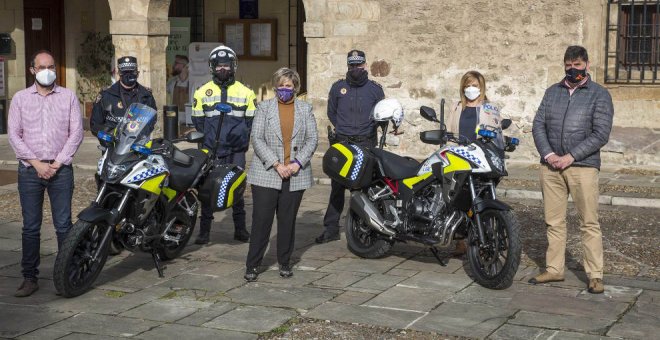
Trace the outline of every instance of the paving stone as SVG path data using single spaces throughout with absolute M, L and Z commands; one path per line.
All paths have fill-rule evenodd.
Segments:
M 63 331 L 53 330 L 46 328 L 41 328 L 36 330 L 18 337 L 17 339 L 22 340 L 52 340 L 61 338 L 71 333 L 71 332 L 67 331 Z
M 309 259 L 301 259 L 296 263 L 295 264 L 294 269 L 302 270 L 305 271 L 309 271 L 318 269 L 332 262 L 333 261 L 312 259 L 308 258 Z
M 558 329 L 568 331 L 574 331 L 586 333 L 604 334 L 608 327 L 614 323 L 617 319 L 606 319 L 595 317 L 587 317 L 571 315 L 564 315 L 523 311 L 519 311 L 514 318 L 507 322 L 513 324 L 554 329 Z
M 647 339 L 660 335 L 660 305 L 644 303 L 636 303 L 633 307 L 623 318 L 613 326 L 607 334 L 609 336 L 616 337 L 620 337 L 628 339 Z M 654 336 L 651 334 L 657 334 Z
M 318 280 L 317 280 L 312 283 L 316 286 L 327 287 L 344 288 L 349 286 L 365 278 L 367 274 L 362 273 L 350 272 L 337 272 L 335 273 L 331 273 Z
M 241 272 L 236 271 L 230 273 L 219 275 L 213 275 L 190 273 L 185 273 L 178 276 L 177 277 L 162 283 L 159 285 L 175 289 L 190 289 L 201 290 L 209 292 L 224 292 L 245 284 L 245 281 Z
M 398 262 L 394 262 L 383 259 L 357 259 L 341 258 L 319 269 L 322 271 L 354 272 L 359 272 L 372 274 L 377 273 L 383 273 L 398 265 Z
M 346 255 L 347 251 L 346 248 L 346 244 L 344 240 L 340 240 L 318 245 L 316 245 L 303 251 L 299 251 L 293 254 L 301 259 L 301 261 L 306 260 L 312 260 L 335 261 L 340 258 Z
M 257 335 L 253 334 L 228 330 L 213 329 L 202 327 L 196 327 L 187 325 L 171 324 L 164 324 L 141 334 L 136 337 L 140 339 L 152 339 L 156 340 L 167 339 L 184 339 L 188 340 L 203 339 L 256 339 Z
M 330 291 L 316 288 L 301 287 L 278 286 L 271 284 L 265 284 L 257 282 L 238 288 L 227 293 L 227 296 L 231 298 L 233 302 L 255 305 L 296 308 L 310 309 L 320 304 L 333 298 L 336 294 Z
M 201 308 L 208 308 L 213 303 L 198 301 L 188 298 L 172 298 L 170 299 L 161 299 L 149 302 L 145 304 L 120 314 L 120 316 L 126 317 L 139 318 L 156 321 L 171 322 L 181 319 L 192 314 Z
M 0 251 L 17 251 L 21 249 L 22 247 L 22 241 L 19 239 L 0 238 Z M 0 263 L 0 267 L 3 266 L 1 261 Z
M 332 302 L 342 303 L 347 304 L 360 305 L 373 298 L 375 294 L 364 292 L 351 291 L 347 291 L 335 297 Z
M 448 274 L 433 272 L 428 272 L 424 271 L 414 276 L 399 283 L 397 286 L 402 287 L 407 287 L 431 289 L 446 291 L 458 291 L 473 283 L 472 279 L 464 275 L 458 274 Z
M 451 273 L 458 272 L 463 267 L 463 263 L 461 260 L 452 258 L 448 260 L 447 266 L 441 266 L 435 257 L 417 256 L 410 259 L 404 261 L 400 264 L 395 267 L 395 269 L 400 269 L 422 271 L 431 271 L 443 273 Z
M 320 279 L 325 277 L 329 275 L 328 273 L 324 273 L 313 271 L 301 270 L 297 270 L 294 266 L 294 276 L 285 279 L 279 276 L 279 269 L 275 268 L 266 271 L 260 274 L 258 278 L 259 282 L 265 282 L 279 284 L 283 284 L 293 286 L 303 286 Z
M 230 311 L 237 307 L 239 305 L 229 302 L 219 302 L 212 305 L 207 308 L 200 309 L 196 312 L 182 319 L 177 321 L 176 323 L 193 326 L 200 326 L 205 323 L 210 321 L 217 317 Z
M 0 225 L 0 233 L 3 238 L 15 239 L 16 240 L 21 240 L 22 236 L 22 231 L 23 223 L 20 221 L 13 222 L 6 222 Z
M 579 294 L 580 290 L 573 288 L 566 288 L 538 285 L 531 285 L 526 283 L 514 282 L 512 286 L 506 289 L 500 290 L 493 290 L 474 284 L 452 295 L 450 299 L 452 302 L 463 303 L 476 303 L 485 304 L 491 306 L 508 306 L 516 294 L 524 294 L 531 293 L 545 295 L 550 299 L 555 296 L 561 296 L 574 298 Z
M 373 274 L 369 276 L 352 285 L 352 287 L 373 289 L 378 290 L 385 290 L 390 288 L 400 282 L 407 278 L 400 276 L 387 275 L 379 274 Z
M 233 310 L 218 317 L 202 325 L 206 327 L 248 332 L 267 332 L 283 324 L 298 314 L 294 311 L 280 308 L 257 306 L 239 306 Z
M 49 302 L 60 299 L 60 297 L 56 296 L 56 291 L 52 281 L 48 279 L 40 279 L 38 283 L 39 285 L 39 290 L 29 297 L 20 298 L 12 296 L 23 281 L 22 277 L 0 277 L 0 302 L 2 303 L 26 305 L 38 306 L 43 305 Z
M 329 320 L 342 322 L 384 326 L 396 329 L 404 329 L 411 323 L 425 314 L 423 313 L 410 311 L 351 305 L 332 302 L 327 302 L 304 314 L 305 317 L 323 320 Z
M 606 286 L 609 285 L 625 286 L 627 287 L 638 288 L 646 290 L 660 291 L 660 281 L 653 281 L 645 280 L 642 278 L 618 277 L 608 277 L 606 276 L 603 281 Z
M 386 274 L 395 276 L 410 277 L 411 277 L 415 275 L 420 272 L 418 270 L 400 269 L 394 268 L 384 274 Z
M 170 293 L 170 289 L 162 287 L 151 287 L 150 289 L 126 294 L 119 296 L 110 292 L 98 289 L 94 289 L 78 297 L 69 299 L 63 298 L 47 303 L 47 306 L 57 310 L 93 313 L 114 314 L 118 314 L 146 303 L 157 299 Z
M 6 304 L 0 304 L 0 330 L 0 337 L 13 338 L 33 331 L 45 326 L 65 319 L 71 317 L 74 313 L 65 312 L 61 312 L 41 307 Z
M 474 304 L 460 304 L 448 302 L 443 304 L 414 323 L 409 328 L 416 330 L 436 332 L 441 334 L 456 335 L 478 338 L 484 338 L 502 325 L 515 313 L 515 309 L 496 307 Z
M 487 338 L 494 340 L 527 340 L 531 339 L 538 340 L 554 340 L 558 339 L 567 340 L 595 340 L 614 339 L 614 338 L 571 332 L 543 329 L 539 328 L 522 326 L 505 324 Z
M 629 304 L 618 302 L 611 302 L 591 301 L 567 297 L 543 295 L 531 293 L 518 293 L 511 300 L 509 306 L 523 310 L 566 315 L 582 316 L 599 317 L 607 319 L 614 319 L 628 308 Z
M 644 291 L 639 297 L 637 300 L 638 305 L 639 304 L 651 304 L 660 305 L 660 292 L 656 291 Z
M 19 264 L 20 264 L 22 255 L 21 252 L 16 251 L 4 250 L 0 250 L 0 268 L 1 268 L 14 265 L 15 266 Z M 4 274 L 4 270 L 0 273 Z
M 126 339 L 122 337 L 118 337 L 99 335 L 91 334 L 79 333 L 71 333 L 67 335 L 60 338 L 58 339 L 73 340 L 113 340 Z
M 593 301 L 614 301 L 630 303 L 634 302 L 637 298 L 643 291 L 643 289 L 618 286 L 606 285 L 605 290 L 603 294 L 593 294 L 589 293 L 587 289 L 582 290 L 577 297 L 583 299 Z
M 366 303 L 367 306 L 392 308 L 422 312 L 426 312 L 431 310 L 451 295 L 452 291 L 440 291 L 432 289 L 426 289 L 396 286 L 385 291 Z
M 161 324 L 161 323 L 152 321 L 91 313 L 81 313 L 72 317 L 49 326 L 46 328 L 58 331 L 66 331 L 92 334 L 123 337 L 129 337 L 146 331 Z

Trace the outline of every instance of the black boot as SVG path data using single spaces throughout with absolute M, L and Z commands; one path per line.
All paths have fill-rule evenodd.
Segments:
M 249 241 L 250 235 L 246 228 L 237 228 L 239 229 L 235 229 L 234 238 L 234 240 L 240 241 L 245 243 Z
M 211 227 L 210 223 L 208 224 L 204 223 L 204 224 L 200 223 L 200 228 L 199 233 L 195 241 L 195 244 L 207 244 L 209 243 L 210 235 L 210 227 Z

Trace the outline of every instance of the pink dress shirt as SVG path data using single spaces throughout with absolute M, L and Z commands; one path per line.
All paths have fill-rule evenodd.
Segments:
M 54 160 L 63 164 L 69 165 L 83 138 L 82 118 L 78 101 L 74 91 L 55 85 L 52 91 L 44 96 L 37 92 L 36 85 L 32 86 L 18 92 L 12 98 L 9 111 L 8 124 L 9 141 L 18 159 L 28 166 L 27 160 L 35 159 L 40 160 Z

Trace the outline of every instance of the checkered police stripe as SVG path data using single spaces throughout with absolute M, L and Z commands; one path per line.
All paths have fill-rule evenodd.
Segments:
M 137 174 L 128 181 L 128 183 L 132 183 L 141 181 L 167 171 L 167 168 L 163 167 L 155 167 L 141 172 Z
M 227 188 L 228 184 L 231 179 L 235 174 L 233 171 L 230 171 L 223 179 L 218 195 L 216 205 L 219 209 L 224 207 L 225 193 L 227 192 Z
M 364 159 L 364 155 L 361 149 L 355 145 L 349 145 L 356 151 L 357 155 L 354 159 L 355 159 L 355 165 L 353 168 L 351 175 L 351 180 L 356 180 L 363 163 Z
M 458 147 L 453 147 L 448 150 L 470 161 L 475 164 L 479 165 L 480 166 L 481 165 L 481 161 L 476 157 L 472 155 L 469 151 L 464 148 Z

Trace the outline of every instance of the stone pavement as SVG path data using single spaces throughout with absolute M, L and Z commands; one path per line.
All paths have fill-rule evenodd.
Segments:
M 164 278 L 159 278 L 148 254 L 125 252 L 109 259 L 93 290 L 77 298 L 67 299 L 56 296 L 51 277 L 57 242 L 51 225 L 42 227 L 40 290 L 28 298 L 14 298 L 13 293 L 21 281 L 20 266 L 20 221 L 0 221 L 0 337 L 26 339 L 105 339 L 129 337 L 142 339 L 211 338 L 234 339 L 252 339 L 279 327 L 296 316 L 318 319 L 423 331 L 474 338 L 511 339 L 576 339 L 621 338 L 646 339 L 660 333 L 660 282 L 647 278 L 606 277 L 606 293 L 599 296 L 586 293 L 584 272 L 568 271 L 565 283 L 533 286 L 525 282 L 539 270 L 534 266 L 521 266 L 512 287 L 498 291 L 483 288 L 471 280 L 463 260 L 451 259 L 446 267 L 441 267 L 428 251 L 420 245 L 396 244 L 391 256 L 376 260 L 359 259 L 347 251 L 344 234 L 341 241 L 318 245 L 313 240 L 318 234 L 330 187 L 317 185 L 305 193 L 297 224 L 294 276 L 288 280 L 278 277 L 275 249 L 270 248 L 264 261 L 263 272 L 256 283 L 246 283 L 242 278 L 248 245 L 234 242 L 230 212 L 217 213 L 212 235 L 212 243 L 206 246 L 188 245 L 182 256 L 168 263 Z M 247 199 L 247 210 L 252 211 L 251 200 Z M 274 227 L 271 241 L 273 245 L 276 236 Z

